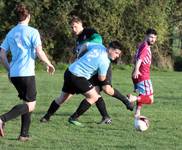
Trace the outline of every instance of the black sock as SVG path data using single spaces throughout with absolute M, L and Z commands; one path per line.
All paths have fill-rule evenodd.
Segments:
M 6 122 L 19 116 L 20 115 L 22 115 L 30 111 L 29 110 L 29 109 L 27 104 L 20 104 L 15 106 L 10 110 L 10 111 L 6 113 L 1 116 L 0 117 L 3 122 Z
M 103 118 L 108 118 L 109 117 L 106 107 L 105 102 L 101 96 L 100 98 L 98 98 L 97 102 L 96 100 L 96 105 L 99 111 Z
M 127 108 L 129 107 L 130 103 L 126 96 L 122 95 L 117 89 L 114 89 L 114 93 L 113 97 L 114 97 L 123 102 Z
M 31 113 L 29 112 L 27 113 L 22 115 L 21 118 L 21 131 L 20 136 L 27 137 L 29 136 L 28 131 L 29 133 L 29 129 L 31 122 Z
M 88 102 L 87 101 L 85 98 L 80 104 L 75 113 L 72 115 L 71 116 L 72 119 L 75 120 L 90 108 L 91 104 Z
M 61 105 L 59 105 L 54 101 L 56 100 L 53 100 L 45 116 L 43 117 L 47 119 L 48 119 L 57 111 L 60 106 Z

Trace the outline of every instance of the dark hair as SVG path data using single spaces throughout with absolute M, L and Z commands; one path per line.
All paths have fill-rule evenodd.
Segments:
M 155 29 L 149 28 L 146 30 L 146 35 L 152 34 L 157 35 L 157 31 Z
M 117 41 L 113 41 L 109 43 L 109 46 L 110 48 L 122 50 L 123 49 L 123 45 L 119 42 Z
M 80 23 L 78 22 L 83 23 L 81 19 L 77 16 L 74 15 L 74 17 L 73 15 L 70 21 L 70 25 L 71 24 L 75 22 L 78 23 Z
M 20 4 L 17 4 L 15 9 L 15 13 L 17 17 L 17 19 L 20 23 L 20 21 L 24 21 L 30 13 L 30 11 L 28 7 L 22 3 L 18 3 Z

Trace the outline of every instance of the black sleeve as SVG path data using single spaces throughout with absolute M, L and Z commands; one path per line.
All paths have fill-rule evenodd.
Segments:
M 84 28 L 84 29 L 80 35 L 78 37 L 77 42 L 81 43 L 86 40 L 88 40 L 93 34 L 98 33 L 95 29 L 91 28 Z

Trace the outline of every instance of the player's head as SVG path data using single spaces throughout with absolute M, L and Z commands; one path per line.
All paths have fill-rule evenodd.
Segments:
M 109 43 L 108 52 L 108 54 L 109 58 L 113 61 L 120 57 L 120 56 L 122 53 L 123 46 L 121 45 L 122 44 L 117 41 L 113 41 Z
M 146 40 L 150 46 L 151 45 L 152 45 L 156 42 L 157 38 L 157 33 L 155 29 L 149 28 L 148 30 L 147 28 L 146 35 Z
M 82 32 L 84 28 L 83 29 L 83 24 L 82 20 L 78 17 L 77 16 L 73 16 L 70 22 L 70 23 L 72 30 L 73 34 L 78 35 Z
M 29 22 L 30 20 L 30 11 L 28 7 L 22 3 L 20 3 L 16 5 L 15 12 L 18 22 L 20 22 L 26 20 Z

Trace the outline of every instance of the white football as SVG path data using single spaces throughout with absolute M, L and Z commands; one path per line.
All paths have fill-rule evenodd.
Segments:
M 137 131 L 142 131 L 140 132 L 145 131 L 149 128 L 149 119 L 147 117 L 143 116 L 138 116 L 140 117 L 135 118 L 134 122 L 134 126 Z

